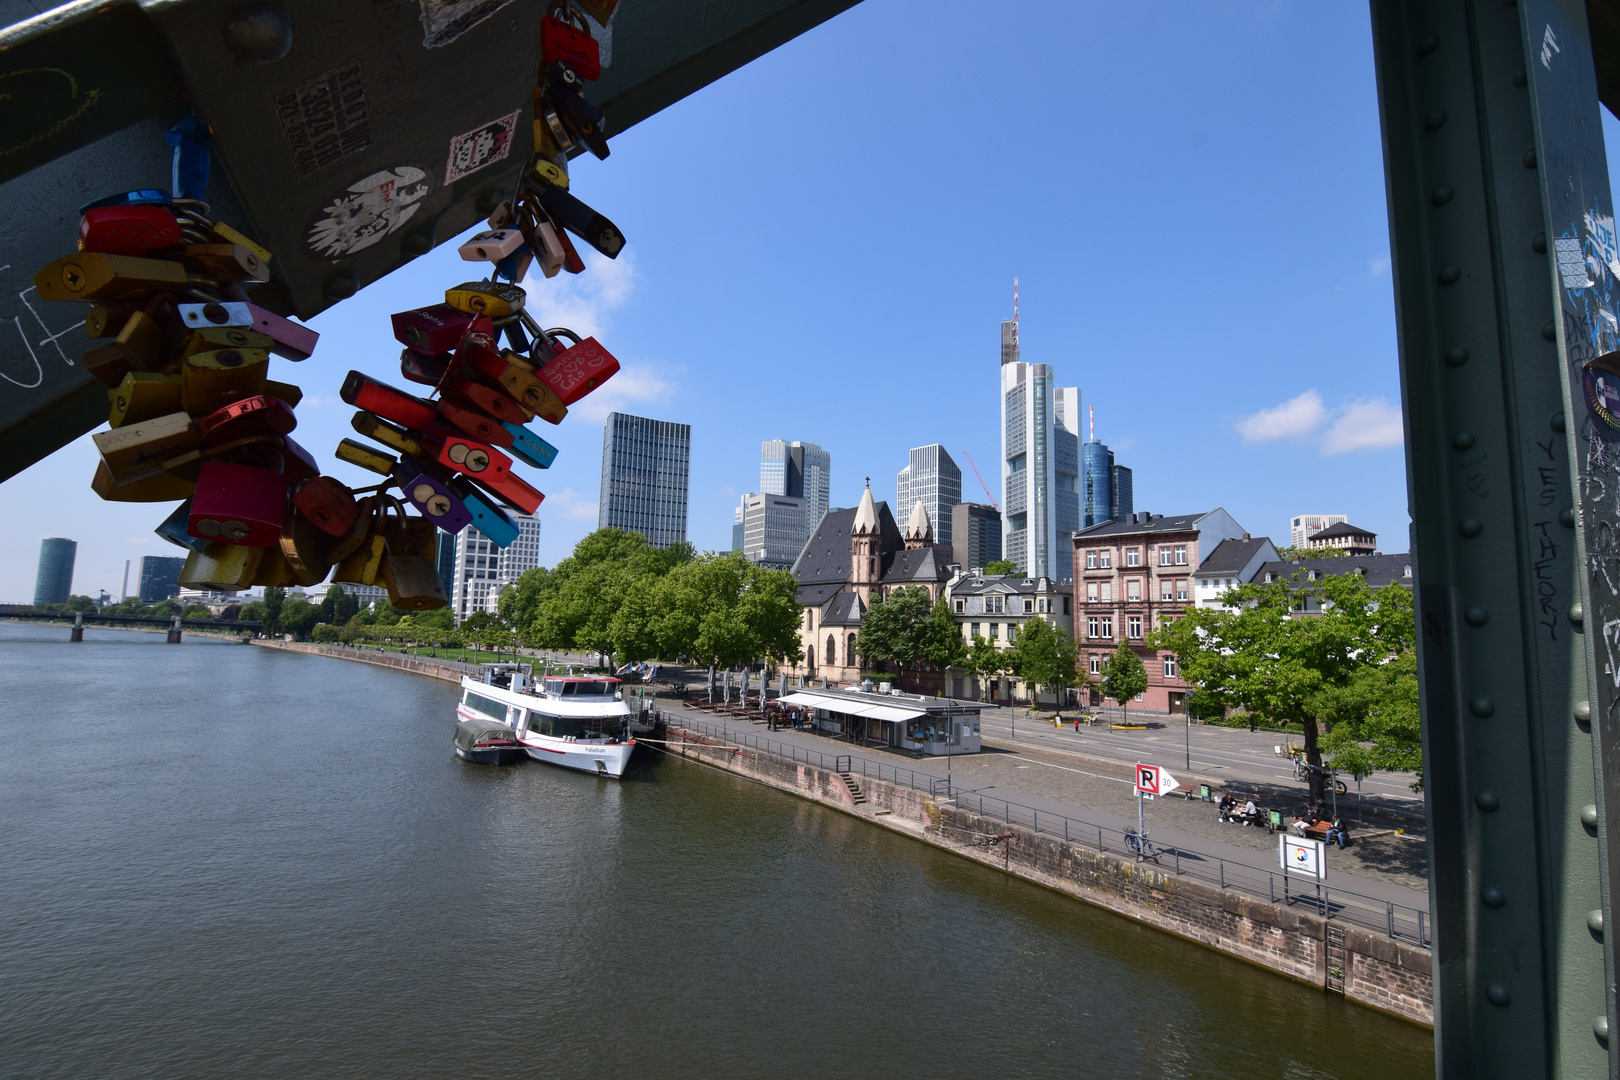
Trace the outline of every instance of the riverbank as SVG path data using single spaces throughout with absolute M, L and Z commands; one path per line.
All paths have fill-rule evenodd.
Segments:
M 253 639 L 252 644 L 269 649 L 323 656 L 400 670 L 459 685 L 463 674 L 477 674 L 478 666 L 447 661 L 381 652 L 373 652 L 351 646 L 331 646 L 271 639 Z

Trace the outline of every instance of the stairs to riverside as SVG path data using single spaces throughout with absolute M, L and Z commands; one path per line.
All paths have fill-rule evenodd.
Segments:
M 866 796 L 858 783 L 849 771 L 843 771 L 838 774 L 851 795 L 854 804 L 858 806 L 868 802 Z

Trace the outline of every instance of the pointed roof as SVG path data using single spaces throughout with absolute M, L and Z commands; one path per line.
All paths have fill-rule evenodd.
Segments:
M 877 515 L 874 501 L 870 489 L 870 482 L 868 477 L 866 487 L 856 512 L 852 527 L 852 532 L 871 534 L 877 530 Z
M 930 519 L 923 501 L 919 499 L 914 504 L 904 535 L 907 540 L 920 540 L 927 543 L 932 542 L 933 534 Z

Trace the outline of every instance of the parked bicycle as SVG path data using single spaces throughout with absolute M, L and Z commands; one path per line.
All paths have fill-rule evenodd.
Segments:
M 1124 830 L 1125 842 L 1128 850 L 1140 861 L 1150 858 L 1157 862 L 1159 855 L 1148 836 L 1149 830 L 1143 830 L 1139 835 L 1136 829 L 1128 827 Z

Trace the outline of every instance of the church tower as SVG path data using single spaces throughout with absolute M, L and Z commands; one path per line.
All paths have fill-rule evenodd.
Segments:
M 870 605 L 872 592 L 878 588 L 882 560 L 880 530 L 874 502 L 870 490 L 870 481 L 867 477 L 867 484 L 852 524 L 850 538 L 851 546 L 852 584 L 860 594 L 864 604 Z
M 932 546 L 934 541 L 932 525 L 924 503 L 920 499 L 915 503 L 903 536 L 906 550 L 914 550 Z

